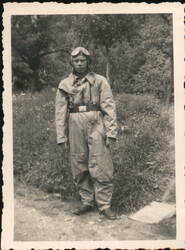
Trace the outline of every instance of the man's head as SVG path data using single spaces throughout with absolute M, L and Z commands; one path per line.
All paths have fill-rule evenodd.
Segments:
M 82 47 L 78 47 L 72 51 L 71 56 L 71 64 L 74 69 L 75 72 L 79 74 L 82 74 L 88 71 L 88 69 L 90 62 L 90 56 L 89 52 L 84 48 Z

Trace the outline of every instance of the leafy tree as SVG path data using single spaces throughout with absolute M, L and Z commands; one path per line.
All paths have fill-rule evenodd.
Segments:
M 68 15 L 22 16 L 13 16 L 12 21 L 12 52 L 13 80 L 18 89 L 29 88 L 33 90 L 41 89 L 46 82 L 48 86 L 57 86 L 59 80 L 67 75 L 71 69 L 69 63 L 69 52 L 74 48 L 78 46 L 85 46 L 91 53 L 94 61 L 92 70 L 97 72 L 106 76 L 111 83 L 113 89 L 117 92 L 123 91 L 129 93 L 135 93 L 139 94 L 148 93 L 153 94 L 162 100 L 165 104 L 169 103 L 173 95 L 173 72 L 172 27 L 172 16 L 169 14 L 116 14 L 114 15 L 103 14 L 99 15 Z
M 145 22 L 141 25 L 140 34 L 140 44 L 138 48 L 143 54 L 145 58 L 145 63 L 140 67 L 139 71 L 134 74 L 132 78 L 133 84 L 134 82 L 132 91 L 142 93 L 151 93 L 155 95 L 162 100 L 165 104 L 169 103 L 173 88 L 173 61 L 172 38 L 172 16 L 169 14 L 158 14 L 154 15 L 145 15 Z
M 88 25 L 88 29 L 86 33 L 86 34 L 89 33 L 89 38 L 93 41 L 94 45 L 95 48 L 100 47 L 104 52 L 104 56 L 106 59 L 106 76 L 109 82 L 110 82 L 110 58 L 111 48 L 112 48 L 123 41 L 127 41 L 131 42 L 132 37 L 137 33 L 137 27 L 138 25 L 132 15 L 108 15 L 102 14 L 104 15 L 91 15 L 89 16 L 89 20 L 87 20 Z
M 17 72 L 20 72 L 20 76 L 22 74 L 27 81 L 27 87 L 33 90 L 40 90 L 42 87 L 42 83 L 40 77 L 40 70 L 42 59 L 44 56 L 61 51 L 69 51 L 65 48 L 57 48 L 56 43 L 51 34 L 51 20 L 49 16 L 34 16 L 29 15 L 25 16 L 13 16 L 12 21 L 12 40 L 13 68 L 14 75 L 18 76 Z M 29 74 L 25 69 L 28 68 Z

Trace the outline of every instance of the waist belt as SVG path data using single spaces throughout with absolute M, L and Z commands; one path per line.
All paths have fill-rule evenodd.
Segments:
M 97 111 L 100 111 L 100 107 L 95 104 L 91 104 L 89 105 L 76 105 L 73 107 L 69 109 L 70 114 L 71 113 L 82 112 Z

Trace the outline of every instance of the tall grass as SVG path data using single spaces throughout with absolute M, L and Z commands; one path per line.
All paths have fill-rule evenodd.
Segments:
M 113 153 L 115 166 L 115 187 L 113 199 L 113 205 L 119 210 L 128 212 L 133 211 L 153 200 L 160 200 L 168 185 L 172 178 L 174 178 L 174 146 L 173 111 L 173 107 L 167 110 L 152 96 L 141 96 L 125 95 L 123 94 L 116 97 L 117 104 L 119 125 L 126 123 L 128 127 L 128 133 L 119 132 L 120 143 Z
M 139 96 L 124 94 L 120 94 L 116 96 L 119 130 L 119 140 L 112 153 L 115 168 L 114 181 L 114 192 L 112 202 L 113 208 L 121 212 L 129 212 L 137 209 L 150 201 L 160 199 L 167 186 L 169 181 L 174 177 L 174 146 L 173 107 L 167 110 L 152 96 Z M 68 157 L 56 144 L 56 137 L 54 117 L 55 92 L 51 89 L 47 89 L 41 92 L 33 94 L 29 93 L 24 94 L 14 95 L 13 100 L 14 165 L 14 173 L 15 177 L 30 184 L 49 192 L 60 192 L 62 197 L 66 198 L 77 195 L 73 182 Z M 121 129 L 126 124 L 129 129 L 125 132 Z

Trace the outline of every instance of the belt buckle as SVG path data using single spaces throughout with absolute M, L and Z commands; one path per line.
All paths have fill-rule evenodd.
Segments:
M 81 112 L 86 112 L 87 110 L 87 106 L 83 105 L 85 106 L 79 106 L 78 108 L 80 113 Z

